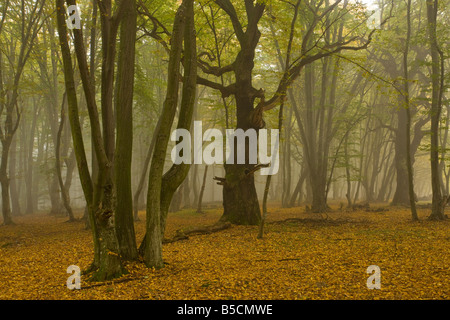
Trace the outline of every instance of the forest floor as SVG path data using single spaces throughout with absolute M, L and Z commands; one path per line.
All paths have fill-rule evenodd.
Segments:
M 372 205 L 370 210 L 363 209 L 347 211 L 336 207 L 326 215 L 307 213 L 304 207 L 282 209 L 276 206 L 270 206 L 263 239 L 257 239 L 258 226 L 233 226 L 226 230 L 204 235 L 191 235 L 189 239 L 162 245 L 166 266 L 160 270 L 148 269 L 141 262 L 127 263 L 128 274 L 117 280 L 103 283 L 93 283 L 81 276 L 81 290 L 69 290 L 66 286 L 68 265 L 77 265 L 83 270 L 89 266 L 93 257 L 92 237 L 89 230 L 85 230 L 83 222 L 66 223 L 67 218 L 43 215 L 15 217 L 16 226 L 0 226 L 0 299 L 240 299 L 411 299 L 450 299 L 450 221 L 436 222 L 426 220 L 430 209 L 419 209 L 420 222 L 412 222 L 408 209 Z M 177 229 L 215 224 L 221 215 L 221 208 L 207 210 L 203 215 L 188 209 L 168 215 L 167 237 L 174 236 Z M 377 265 L 381 270 L 381 290 L 369 290 L 367 286 L 369 265 Z M 138 245 L 144 236 L 145 214 L 140 212 L 141 221 L 135 223 Z

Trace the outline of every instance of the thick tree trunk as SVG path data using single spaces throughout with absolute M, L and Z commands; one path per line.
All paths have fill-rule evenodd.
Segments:
M 311 185 L 312 189 L 312 205 L 311 209 L 313 213 L 321 213 L 327 211 L 328 209 L 327 201 L 326 196 L 326 180 L 317 176 L 312 176 L 310 180 Z
M 227 221 L 235 224 L 252 225 L 259 225 L 261 218 L 260 208 L 255 186 L 253 174 L 247 174 L 246 172 L 253 170 L 254 164 L 248 164 L 248 150 L 249 146 L 246 141 L 245 148 L 239 152 L 245 152 L 246 164 L 233 164 L 225 164 L 225 183 L 223 183 L 223 200 L 224 212 L 220 221 Z M 240 44 L 241 50 L 238 54 L 235 63 L 234 72 L 236 80 L 236 91 L 235 93 L 236 105 L 237 129 L 247 130 L 252 129 L 258 130 L 262 128 L 261 119 L 253 119 L 254 111 L 255 91 L 252 85 L 252 73 L 254 66 L 255 50 L 261 34 L 258 29 L 256 19 L 254 27 L 252 25 L 251 33 L 240 39 Z
M 117 132 L 116 139 L 115 166 L 116 205 L 115 212 L 115 224 L 121 257 L 127 260 L 136 260 L 138 257 L 138 253 L 135 236 L 133 213 L 133 198 L 131 184 L 131 172 L 132 156 L 133 126 L 132 115 L 134 80 L 136 25 L 137 13 L 135 0 L 127 1 L 120 29 L 120 41 L 117 76 L 116 121 Z
M 254 178 L 252 174 L 248 175 L 246 173 L 251 167 L 244 165 L 225 165 L 226 175 L 226 181 L 223 190 L 223 200 L 224 212 L 221 218 L 221 221 L 227 221 L 234 224 L 247 225 L 258 225 L 261 219 L 260 208 L 254 182 Z

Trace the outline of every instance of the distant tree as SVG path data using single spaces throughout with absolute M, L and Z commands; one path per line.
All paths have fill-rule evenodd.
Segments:
M 0 115 L 2 118 L 2 123 L 0 127 L 0 140 L 2 145 L 0 169 L 0 181 L 2 192 L 2 211 L 4 224 L 12 224 L 10 196 L 10 181 L 7 170 L 10 150 L 13 138 L 19 126 L 20 116 L 19 103 L 18 99 L 20 88 L 20 84 L 25 66 L 29 58 L 36 41 L 37 36 L 45 19 L 43 12 L 45 0 L 30 1 L 22 0 L 17 2 L 7 1 L 3 3 L 1 8 L 2 16 L 0 23 L 0 43 L 3 48 L 8 48 L 8 50 L 0 50 Z M 7 70 L 8 74 L 2 73 Z

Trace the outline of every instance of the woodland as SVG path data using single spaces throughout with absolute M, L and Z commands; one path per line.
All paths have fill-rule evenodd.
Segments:
M 450 73 L 449 0 L 0 0 L 0 203 L 0 299 L 258 299 L 450 299 L 450 246 L 448 210 L 450 199 Z M 225 151 L 225 138 L 230 130 L 252 131 L 260 138 L 269 131 L 278 133 L 276 142 L 272 134 L 269 145 L 254 147 L 250 135 L 232 148 L 232 161 L 216 161 Z M 66 287 L 69 265 L 81 268 L 81 290 Z M 369 288 L 367 267 L 375 265 L 381 269 L 381 288 Z M 175 154 L 188 161 L 174 161 Z M 176 149 L 181 143 L 188 148 Z

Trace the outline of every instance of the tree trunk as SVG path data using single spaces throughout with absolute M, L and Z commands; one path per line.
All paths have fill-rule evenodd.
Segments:
M 303 184 L 306 178 L 307 174 L 305 168 L 305 166 L 303 166 L 301 170 L 301 173 L 295 189 L 292 195 L 289 203 L 289 207 L 294 207 L 296 203 L 297 197 L 300 202 L 302 197 L 302 192 Z
M 64 126 L 65 118 L 65 113 L 64 109 L 65 101 L 65 97 L 63 99 L 61 110 L 61 120 L 59 128 L 57 133 L 55 150 L 56 156 L 56 172 L 61 193 L 61 197 L 65 208 L 69 216 L 69 221 L 75 221 L 75 219 L 72 208 L 70 204 L 70 199 L 68 191 L 63 181 L 62 175 L 61 164 L 61 151 L 60 153 L 61 145 L 61 137 Z
M 406 117 L 407 118 L 406 127 L 406 158 L 407 162 L 408 182 L 408 186 L 410 205 L 411 212 L 413 221 L 419 221 L 418 217 L 415 204 L 414 184 L 413 175 L 413 170 L 411 152 L 411 139 L 410 135 L 411 125 L 411 113 L 410 108 L 409 87 L 408 58 L 408 54 L 410 42 L 411 32 L 411 0 L 408 0 L 407 7 L 407 28 L 408 28 L 405 48 L 403 56 L 404 80 L 404 93 Z
M 199 195 L 198 184 L 198 165 L 195 165 L 192 171 L 192 174 L 191 179 L 190 179 L 194 197 L 193 198 L 193 202 L 194 206 L 198 204 Z
M 115 223 L 117 238 L 119 243 L 120 253 L 121 257 L 126 260 L 136 260 L 138 257 L 138 253 L 135 236 L 133 213 L 133 198 L 131 184 L 131 172 L 132 156 L 133 126 L 132 115 L 134 80 L 136 25 L 137 13 L 135 0 L 127 1 L 126 9 L 124 11 L 120 29 L 120 41 L 117 76 L 116 119 L 116 125 L 117 131 L 116 135 L 115 168 L 115 178 L 116 194 Z
M 439 130 L 442 101 L 444 66 L 443 55 L 439 47 L 437 40 L 436 25 L 438 6 L 438 0 L 427 0 L 428 34 L 432 61 L 431 76 L 432 85 L 431 118 L 431 144 L 430 148 L 431 164 L 432 203 L 432 211 L 429 217 L 432 220 L 443 220 L 445 217 L 443 210 L 445 206 L 442 202 L 443 200 L 439 180 L 439 176 L 441 173 L 439 170 Z
M 65 23 L 64 0 L 55 0 L 59 38 L 63 60 L 65 83 L 73 143 L 77 161 L 80 178 L 87 204 L 94 245 L 94 260 L 87 272 L 93 272 L 91 279 L 97 281 L 102 281 L 118 277 L 123 274 L 124 270 L 121 262 L 119 248 L 113 219 L 115 210 L 115 190 L 113 182 L 113 177 L 111 141 L 112 137 L 110 128 L 104 128 L 105 135 L 102 140 L 99 115 L 94 95 L 94 89 L 91 83 L 86 58 L 82 29 L 74 29 L 74 43 L 77 60 L 88 109 L 92 135 L 99 166 L 97 178 L 93 181 L 89 173 L 79 117 L 79 113 L 70 50 L 67 40 L 67 31 Z M 111 44 L 113 38 L 115 43 L 118 24 L 117 16 L 111 21 L 109 16 L 103 22 L 104 31 L 111 31 L 102 40 Z M 102 107 L 108 108 L 112 107 L 108 102 L 112 97 L 102 96 Z M 111 109 L 103 114 L 103 122 L 109 120 Z M 108 86 L 108 79 L 103 79 L 102 86 Z M 118 10 L 123 10 L 125 2 L 121 2 Z M 69 0 L 68 4 L 75 5 L 75 1 Z M 114 50 L 114 48 L 108 48 L 109 55 Z M 110 67 L 105 60 L 104 68 Z M 104 87 L 104 92 L 113 92 Z M 102 6 L 103 11 L 109 9 Z M 108 73 L 109 69 L 104 71 Z
M 350 161 L 350 159 L 348 149 L 348 133 L 345 138 L 344 147 L 345 166 L 346 176 L 346 183 L 347 189 L 346 193 L 347 205 L 348 209 L 352 207 L 351 193 L 352 195 L 351 184 Z
M 203 213 L 202 208 L 203 197 L 206 184 L 206 180 L 208 169 L 209 166 L 205 166 L 204 171 L 202 183 L 201 189 L 198 197 L 197 208 L 197 213 Z
M 408 189 L 408 178 L 407 155 L 407 142 L 406 131 L 407 119 L 405 111 L 401 109 L 397 113 L 397 127 L 395 139 L 395 156 L 394 160 L 396 169 L 396 188 L 394 196 L 391 205 L 402 205 L 409 206 L 410 203 Z M 404 102 L 403 97 L 399 95 L 398 98 L 398 104 L 403 106 Z
M 61 201 L 59 185 L 57 176 L 55 172 L 56 171 L 53 167 L 51 177 L 47 178 L 51 179 L 49 185 L 49 194 L 51 205 L 50 215 L 58 215 L 62 213 L 62 205 Z
M 185 44 L 184 59 L 184 81 L 178 128 L 190 129 L 195 98 L 196 76 L 196 51 L 193 0 L 184 0 L 178 9 L 174 21 L 168 71 L 168 80 L 166 96 L 160 120 L 161 124 L 157 134 L 157 138 L 149 172 L 146 217 L 146 233 L 139 250 L 143 255 L 145 264 L 149 267 L 163 268 L 162 251 L 162 242 L 168 210 L 174 193 L 188 173 L 189 165 L 185 164 L 173 165 L 169 171 L 163 176 L 163 172 L 170 131 L 176 111 L 178 102 L 179 76 L 183 39 Z
M 153 132 L 152 139 L 148 149 L 147 148 L 147 153 L 144 162 L 141 175 L 139 181 L 139 182 L 134 195 L 133 201 L 134 219 L 138 221 L 139 202 L 141 195 L 142 191 L 144 187 L 147 176 L 148 169 L 154 148 L 158 131 L 159 131 L 161 119 L 159 119 L 157 124 Z
M 248 175 L 245 173 L 253 167 L 243 165 L 225 165 L 226 175 L 226 182 L 223 188 L 223 200 L 224 212 L 220 220 L 224 222 L 230 222 L 234 224 L 245 225 L 258 225 L 261 219 L 259 203 L 254 182 L 254 178 L 252 174 Z
M 2 199 L 2 203 L 3 225 L 10 225 L 14 224 L 12 217 L 10 201 L 10 181 L 7 172 L 7 167 L 10 147 L 11 143 L 11 138 L 8 138 L 2 141 L 1 163 L 0 166 L 0 182 L 2 191 L 1 195 Z
M 264 230 L 264 226 L 267 216 L 267 203 L 271 180 L 272 176 L 268 175 L 266 179 L 265 187 L 263 197 L 262 209 L 263 213 L 262 218 L 259 225 L 259 229 L 257 237 L 258 239 L 262 239 L 263 238 Z
M 189 186 L 190 182 L 189 175 L 187 175 L 182 185 L 183 191 L 183 201 L 182 208 L 189 208 L 191 207 L 190 196 L 190 190 Z
M 259 225 L 261 218 L 260 207 L 255 186 L 253 174 L 248 174 L 245 172 L 252 171 L 254 164 L 248 164 L 248 151 L 249 145 L 245 142 L 246 164 L 234 164 L 224 164 L 226 181 L 223 185 L 223 200 L 224 212 L 220 221 L 227 221 L 234 224 L 253 225 Z M 259 130 L 258 123 L 253 122 L 255 94 L 252 84 L 252 73 L 254 66 L 255 49 L 260 37 L 260 33 L 256 25 L 252 33 L 241 39 L 241 50 L 236 58 L 234 71 L 236 80 L 236 90 L 235 94 L 236 104 L 237 128 L 245 131 L 249 129 Z
M 17 141 L 15 137 L 14 137 L 11 144 L 9 171 L 10 183 L 10 191 L 11 201 L 12 215 L 17 216 L 21 214 L 21 210 L 20 206 L 18 189 L 17 182 L 17 175 L 16 171 L 17 165 Z

